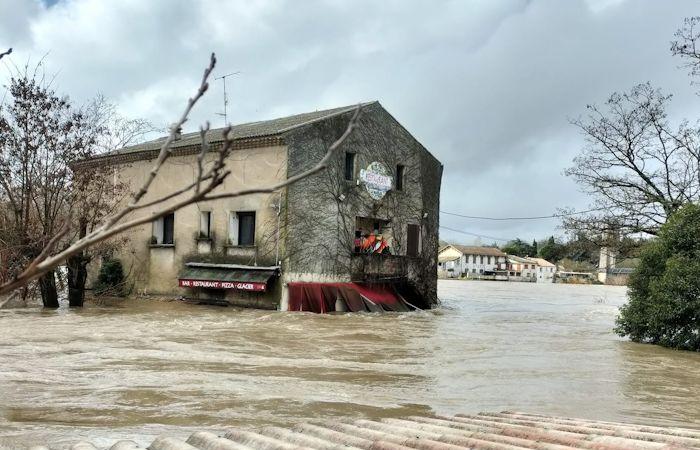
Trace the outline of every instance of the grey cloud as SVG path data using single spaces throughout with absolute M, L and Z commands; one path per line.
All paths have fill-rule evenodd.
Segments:
M 0 28 L 0 42 L 17 40 L 15 62 L 51 51 L 46 63 L 60 74 L 56 85 L 80 102 L 100 91 L 118 101 L 125 113 L 146 117 L 164 125 L 173 120 L 200 76 L 210 51 L 217 51 L 220 73 L 242 71 L 230 81 L 230 116 L 235 123 L 377 99 L 445 164 L 442 209 L 473 215 L 510 216 L 547 214 L 562 206 L 585 208 L 588 201 L 562 173 L 580 147 L 581 138 L 567 120 L 583 112 L 587 103 L 602 102 L 609 93 L 646 80 L 677 94 L 673 115 L 697 117 L 697 96 L 668 50 L 670 39 L 683 18 L 699 12 L 694 1 L 550 0 L 514 1 L 363 1 L 349 2 L 313 1 L 127 1 L 65 0 L 48 9 L 30 1 L 31 8 L 17 8 L 17 20 Z M 481 222 L 444 216 L 444 225 L 488 236 L 538 238 L 556 232 L 557 221 L 527 222 Z M 207 119 L 221 126 L 221 82 L 213 82 L 211 91 L 194 114 L 188 129 Z M 443 237 L 465 242 L 472 238 L 445 231 Z M 0 1 L 0 6 L 22 2 Z

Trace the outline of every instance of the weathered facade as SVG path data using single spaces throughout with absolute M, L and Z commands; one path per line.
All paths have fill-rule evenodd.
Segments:
M 260 194 L 217 200 L 190 206 L 128 232 L 126 244 L 114 256 L 122 260 L 134 290 L 139 293 L 217 299 L 237 305 L 287 310 L 289 306 L 289 283 L 333 283 L 390 284 L 419 307 L 429 307 L 437 302 L 436 285 L 440 185 L 443 166 L 377 102 L 363 104 L 358 126 L 335 154 L 329 168 L 273 194 Z M 315 166 L 325 154 L 329 146 L 344 132 L 356 106 L 351 106 L 232 127 L 237 141 L 226 165 L 233 172 L 216 192 L 271 185 Z M 143 203 L 192 183 L 196 173 L 196 159 L 201 143 L 198 133 L 185 135 L 175 142 L 173 156 L 166 161 Z M 114 166 L 114 178 L 134 189 L 142 183 L 151 168 L 162 139 L 118 151 L 87 162 Z M 211 130 L 206 137 L 212 146 L 221 145 L 221 130 Z

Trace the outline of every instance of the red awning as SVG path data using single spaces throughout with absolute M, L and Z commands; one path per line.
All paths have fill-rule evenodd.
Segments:
M 390 284 L 362 284 L 349 282 L 343 283 L 322 283 L 288 282 L 289 306 L 289 311 L 307 311 L 319 313 L 324 313 L 336 311 L 336 301 L 340 300 L 345 304 L 346 310 L 354 312 L 363 311 L 407 311 L 411 309 L 401 298 Z

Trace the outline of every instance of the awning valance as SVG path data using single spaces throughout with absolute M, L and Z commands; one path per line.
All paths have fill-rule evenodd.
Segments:
M 241 266 L 235 265 L 196 263 L 188 263 L 178 278 L 179 287 L 194 288 L 228 289 L 263 292 L 267 290 L 268 285 L 271 279 L 278 275 L 278 269 L 275 267 L 266 267 L 260 268 L 253 266 Z
M 364 284 L 350 282 L 340 283 L 324 283 L 288 282 L 289 306 L 289 311 L 309 311 L 319 313 L 323 313 L 336 311 L 336 304 L 339 300 L 345 305 L 345 310 L 354 312 L 365 311 L 377 312 L 382 311 L 408 311 L 412 309 L 398 294 L 391 284 Z

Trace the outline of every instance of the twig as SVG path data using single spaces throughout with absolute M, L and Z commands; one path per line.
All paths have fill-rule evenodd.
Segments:
M 0 53 L 0 59 L 1 59 L 5 56 L 7 56 L 11 54 L 12 52 L 12 48 L 9 48 L 8 50 L 2 53 Z

